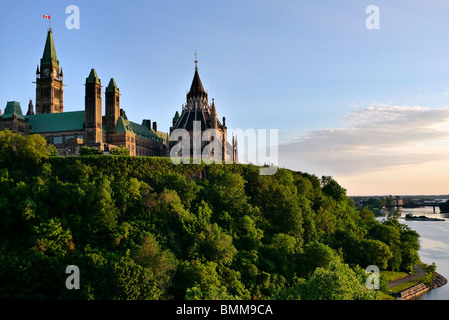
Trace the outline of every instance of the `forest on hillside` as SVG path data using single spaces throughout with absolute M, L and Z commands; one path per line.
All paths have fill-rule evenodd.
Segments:
M 157 158 L 99 155 L 72 157 L 57 157 L 53 148 L 39 135 L 24 137 L 7 131 L 0 131 L 0 299 L 87 299 L 102 300 L 125 299 L 137 300 L 158 299 L 304 299 L 380 299 L 379 290 L 368 290 L 365 284 L 368 275 L 364 270 L 371 264 L 383 269 L 409 271 L 419 260 L 419 235 L 393 217 L 379 222 L 369 210 L 357 210 L 343 187 L 331 177 L 317 177 L 311 174 L 280 169 L 272 176 L 260 175 L 258 166 L 238 164 L 174 164 L 167 158 Z M 80 289 L 66 289 L 67 265 L 76 265 L 80 271 Z M 382 277 L 380 291 L 389 289 Z

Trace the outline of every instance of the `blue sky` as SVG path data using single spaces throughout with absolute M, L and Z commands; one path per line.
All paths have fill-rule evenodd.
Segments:
M 173 114 L 182 107 L 194 73 L 194 51 L 198 50 L 199 72 L 210 99 L 214 98 L 219 116 L 226 116 L 228 128 L 250 128 L 279 129 L 279 164 L 295 170 L 335 176 L 351 194 L 418 194 L 449 193 L 445 184 L 449 170 L 443 161 L 449 146 L 446 137 L 449 97 L 449 4 L 444 0 L 352 1 L 315 0 L 311 1 L 235 0 L 97 1 L 40 1 L 22 0 L 2 3 L 4 15 L 0 21 L 2 49 L 0 53 L 0 106 L 11 100 L 19 101 L 25 113 L 29 99 L 35 100 L 35 71 L 43 52 L 48 23 L 41 15 L 50 14 L 57 55 L 64 72 L 64 111 L 82 110 L 84 106 L 84 82 L 91 68 L 95 68 L 104 86 L 114 76 L 121 93 L 121 104 L 131 121 L 140 122 L 144 117 L 158 122 L 159 130 L 168 131 Z M 367 30 L 365 22 L 369 15 L 364 11 L 368 5 L 377 5 L 380 11 L 380 30 Z M 80 8 L 80 29 L 66 29 L 66 7 L 73 4 Z M 391 176 L 394 171 L 401 177 L 384 184 L 381 177 Z M 415 176 L 418 169 L 423 175 L 422 179 Z

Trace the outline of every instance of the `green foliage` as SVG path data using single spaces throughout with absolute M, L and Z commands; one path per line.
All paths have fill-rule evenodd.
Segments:
M 130 154 L 130 153 L 129 149 L 125 146 L 122 145 L 114 148 L 112 148 L 110 150 L 110 154 L 113 155 L 118 155 L 129 156 Z
M 331 262 L 336 261 L 341 261 L 341 258 L 336 251 L 331 248 L 327 245 L 319 242 L 312 242 L 305 245 L 303 250 L 300 254 L 296 255 L 296 267 L 298 271 L 298 275 L 305 278 L 309 278 L 317 268 L 327 268 Z
M 81 156 L 96 155 L 102 155 L 103 153 L 103 151 L 99 149 L 92 147 L 90 147 L 84 146 L 80 148 L 79 153 Z
M 361 273 L 353 270 L 346 264 L 334 261 L 330 263 L 329 268 L 318 268 L 307 282 L 299 282 L 297 286 L 301 299 L 308 300 L 369 300 L 378 299 L 378 292 L 368 290 L 365 285 L 365 278 L 361 276 Z
M 227 165 L 203 164 L 175 165 L 167 158 L 107 156 L 95 149 L 83 148 L 79 157 L 55 157 L 54 149 L 46 145 L 45 139 L 39 136 L 23 137 L 4 130 L 0 135 L 0 287 L 0 298 L 41 299 L 332 299 L 377 299 L 378 295 L 364 287 L 364 269 L 369 265 L 396 270 L 407 270 L 419 261 L 419 235 L 393 218 L 380 223 L 369 210 L 357 211 L 343 188 L 331 177 L 318 177 L 281 168 L 273 176 L 261 176 L 257 166 L 234 164 Z M 64 286 L 66 265 L 77 265 L 81 271 L 81 290 L 67 290 Z
M 63 257 L 70 251 L 74 251 L 74 244 L 72 240 L 71 232 L 62 228 L 61 223 L 56 220 L 58 219 L 50 219 L 49 221 L 41 222 L 38 226 L 34 226 L 33 231 L 31 235 L 35 248 L 49 256 L 54 256 L 52 255 Z
M 446 213 L 449 212 L 449 200 L 448 200 L 439 206 L 440 210 L 442 213 Z

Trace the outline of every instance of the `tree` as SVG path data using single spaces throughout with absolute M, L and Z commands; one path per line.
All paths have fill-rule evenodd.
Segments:
M 31 135 L 26 137 L 12 132 L 8 130 L 0 131 L 0 168 L 8 168 L 10 175 L 17 178 L 24 179 L 28 178 L 32 175 L 40 175 L 42 168 L 42 164 L 51 156 L 57 155 L 56 148 L 52 145 L 48 145 L 45 139 L 40 135 Z
M 325 244 L 318 242 L 313 242 L 305 245 L 303 250 L 301 253 L 297 254 L 295 258 L 297 271 L 303 277 L 308 278 L 312 275 L 316 268 L 328 268 L 332 261 L 341 261 L 341 257 L 338 256 L 337 252 Z
M 117 226 L 119 213 L 115 204 L 114 195 L 111 186 L 111 181 L 109 177 L 104 176 L 102 177 L 98 177 L 96 181 L 90 184 L 88 192 L 86 192 L 86 198 L 84 215 L 85 226 L 87 229 L 85 235 L 91 238 L 96 234 L 98 240 L 103 241 L 108 238 L 112 237 L 114 229 Z
M 154 235 L 146 233 L 142 245 L 137 247 L 133 250 L 132 257 L 136 262 L 142 266 L 151 270 L 157 280 L 156 285 L 163 294 L 168 288 L 171 283 L 171 278 L 176 270 L 177 265 L 177 261 L 174 255 L 168 250 L 161 250 L 159 245 Z
M 239 221 L 239 232 L 236 241 L 240 249 L 244 248 L 246 250 L 257 250 L 261 244 L 262 239 L 264 234 L 263 230 L 257 227 L 255 219 L 254 219 L 247 215 L 244 215 Z
M 448 200 L 439 206 L 441 213 L 445 213 L 449 212 L 449 200 Z
M 261 205 L 261 210 L 264 217 L 268 222 L 267 229 L 271 231 L 272 234 L 283 233 L 295 237 L 298 241 L 297 246 L 302 247 L 304 230 L 303 226 L 302 211 L 297 194 L 290 188 L 279 184 L 274 181 L 274 183 L 267 185 L 267 187 L 261 190 L 261 196 L 265 199 Z
M 359 259 L 359 264 L 364 267 L 371 265 L 375 265 L 382 269 L 386 269 L 388 265 L 389 260 L 394 256 L 390 249 L 388 245 L 378 240 L 368 239 L 364 239 L 360 242 Z
M 337 201 L 342 201 L 346 196 L 346 189 L 342 188 L 331 176 L 323 176 L 321 180 L 323 193 Z
M 191 261 L 181 261 L 178 267 L 175 277 L 175 282 L 173 288 L 175 299 L 183 299 L 188 291 L 188 289 L 194 289 L 195 293 L 195 296 L 204 296 L 211 288 L 214 290 L 223 287 L 217 271 L 217 264 L 214 262 L 209 262 L 203 263 L 198 260 L 193 260 Z
M 110 154 L 113 155 L 119 155 L 128 156 L 130 155 L 130 151 L 129 150 L 126 146 L 120 145 L 120 146 L 113 148 L 110 149 Z
M 34 233 L 32 236 L 32 240 L 36 249 L 46 254 L 51 256 L 55 255 L 56 256 L 63 257 L 70 251 L 74 251 L 74 244 L 72 240 L 72 236 L 70 231 L 63 229 L 60 222 L 56 219 L 50 219 L 49 221 L 45 221 L 34 227 Z
M 400 253 L 401 251 L 401 268 L 404 270 L 412 271 L 415 265 L 419 263 L 420 260 L 418 252 L 420 248 L 419 235 L 416 231 L 412 230 L 406 225 L 402 225 L 401 230 Z
M 151 269 L 143 267 L 127 256 L 125 256 L 120 258 L 120 260 L 114 263 L 112 267 L 113 273 L 113 289 L 111 293 L 112 295 L 111 299 L 118 300 L 155 300 L 159 299 L 162 293 L 161 289 L 157 285 L 157 279 Z
M 82 156 L 99 155 L 103 155 L 103 151 L 99 149 L 91 147 L 83 146 L 82 146 L 79 151 L 79 154 Z
M 276 269 L 282 274 L 291 277 L 294 272 L 294 265 L 292 262 L 294 258 L 295 253 L 299 251 L 300 248 L 297 243 L 298 243 L 297 239 L 284 233 L 274 234 L 270 244 L 266 246 L 266 251 L 268 256 L 275 264 Z
M 271 176 L 260 176 L 258 167 L 250 165 L 173 165 L 169 159 L 142 157 L 54 157 L 41 137 L 23 137 L 2 133 L 0 137 L 0 146 L 5 152 L 0 154 L 0 288 L 0 297 L 35 299 L 213 299 L 348 299 L 377 298 L 363 288 L 366 275 L 358 265 L 374 264 L 396 270 L 409 268 L 418 261 L 419 235 L 392 218 L 380 224 L 369 210 L 357 211 L 343 189 L 331 177 L 320 180 L 315 176 L 283 169 Z M 78 265 L 82 273 L 80 290 L 66 290 L 64 286 L 66 264 Z
M 379 224 L 379 222 L 377 221 L 373 212 L 365 208 L 363 208 L 359 213 L 361 220 L 362 226 L 369 232 L 371 229 Z
M 298 287 L 301 299 L 306 300 L 377 300 L 379 297 L 377 292 L 368 290 L 365 285 L 364 279 L 346 264 L 336 261 L 332 261 L 327 268 L 317 268 L 312 277 L 305 282 L 299 282 Z
M 213 261 L 218 263 L 229 264 L 231 263 L 234 256 L 237 251 L 232 242 L 232 237 L 222 231 L 220 227 L 216 223 L 207 225 L 206 230 L 199 233 L 195 241 L 194 247 L 192 250 L 194 254 L 200 256 L 204 257 L 206 261 Z

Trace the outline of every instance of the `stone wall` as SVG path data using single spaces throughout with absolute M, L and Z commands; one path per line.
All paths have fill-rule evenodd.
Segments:
M 428 288 L 424 283 L 420 283 L 410 288 L 404 290 L 398 293 L 396 301 L 397 300 L 408 300 L 412 299 L 417 296 L 426 292 L 430 290 L 429 286 Z
M 423 283 L 420 283 L 414 286 L 404 290 L 400 292 L 396 295 L 396 299 L 399 300 L 410 300 L 428 291 L 442 286 L 446 284 L 447 283 L 447 279 L 438 273 L 435 273 L 435 276 L 430 285 L 427 285 Z

